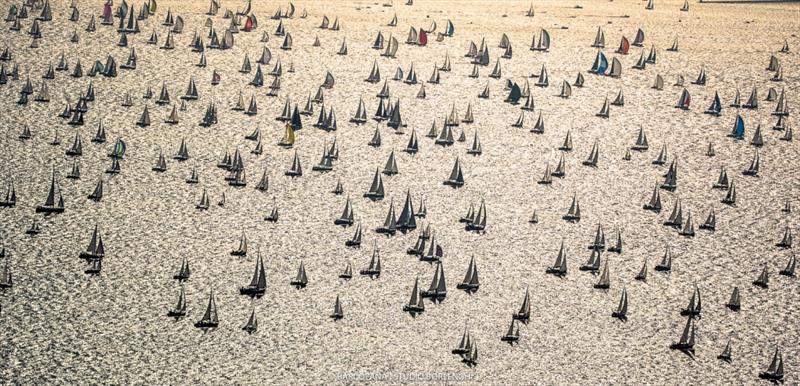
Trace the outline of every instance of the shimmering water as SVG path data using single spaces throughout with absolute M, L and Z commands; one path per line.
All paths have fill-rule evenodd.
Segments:
M 396 382 L 458 380 L 493 383 L 755 383 L 777 344 L 782 348 L 789 383 L 798 365 L 798 282 L 777 275 L 790 253 L 775 247 L 787 225 L 797 232 L 796 213 L 781 213 L 785 198 L 796 206 L 800 185 L 797 143 L 777 140 L 784 133 L 772 131 L 774 102 L 763 102 L 768 87 L 785 88 L 794 127 L 798 78 L 798 5 L 692 5 L 688 13 L 678 12 L 682 1 L 658 1 L 652 13 L 639 1 L 536 2 L 534 18 L 523 17 L 527 2 L 416 1 L 414 7 L 367 2 L 297 2 L 296 17 L 282 21 L 295 40 L 292 51 L 279 50 L 273 3 L 253 2 L 259 25 L 255 32 L 237 34 L 233 50 L 206 50 L 208 68 L 195 67 L 200 55 L 187 48 L 195 29 L 208 41 L 203 25 L 207 4 L 166 1 L 128 42 L 138 50 L 138 68 L 113 78 L 73 78 L 61 71 L 49 82 L 51 103 L 17 106 L 21 80 L 1 86 L 0 183 L 13 179 L 20 199 L 16 207 L 0 209 L 0 236 L 10 254 L 15 287 L 0 291 L 0 379 L 8 383 L 158 383 L 252 384 L 272 380 L 319 384 L 377 379 Z M 129 49 L 118 47 L 115 28 L 101 26 L 92 34 L 83 31 L 90 14 L 102 11 L 100 1 L 80 2 L 80 22 L 68 22 L 68 2 L 52 1 L 54 21 L 41 24 L 44 36 L 38 49 L 28 49 L 31 18 L 22 21 L 23 32 L 1 32 L 24 76 L 29 73 L 37 91 L 44 71 L 64 52 L 71 69 L 78 57 L 85 68 L 110 54 L 123 64 Z M 393 198 L 398 212 L 407 191 L 426 198 L 427 219 L 443 247 L 448 298 L 414 319 L 401 311 L 417 276 L 426 289 L 436 268 L 404 254 L 419 234 L 376 235 Z M 381 85 L 363 82 L 376 58 L 383 78 L 412 65 L 425 81 L 449 52 L 453 67 L 439 85 L 426 84 L 427 99 L 415 99 L 419 87 L 388 81 L 408 126 L 400 136 L 382 125 L 383 146 L 367 147 L 375 122 L 360 127 L 347 123 L 362 96 L 371 117 Z M 287 96 L 301 107 L 323 81 L 327 70 L 336 77 L 336 85 L 325 93 L 325 106 L 335 108 L 340 130 L 330 134 L 311 127 L 317 116 L 305 117 L 296 145 L 306 174 L 298 179 L 284 177 L 295 151 L 277 147 L 284 128 L 277 120 Z M 273 61 L 294 65 L 295 73 L 284 73 L 279 98 L 247 85 L 253 75 L 238 72 L 246 52 L 255 66 L 263 30 L 269 31 Z M 586 260 L 598 222 L 612 241 L 614 227 L 621 227 L 625 244 L 622 255 L 608 254 L 612 286 L 606 293 L 592 288 L 597 278 L 576 268 Z M 439 126 L 454 103 L 461 116 L 471 102 L 476 123 L 459 127 L 469 139 L 477 129 L 484 147 L 481 157 L 466 156 L 469 141 L 445 148 L 424 137 L 434 118 Z M 645 46 L 622 56 L 623 77 L 615 80 L 587 74 L 597 51 L 589 46 L 599 25 L 604 29 L 609 60 L 623 34 L 632 41 L 638 27 L 646 32 Z M 531 87 L 537 110 L 527 114 L 525 129 L 511 128 L 520 107 L 502 103 L 506 77 L 521 84 L 545 63 L 551 87 Z M 697 283 L 705 301 L 694 360 L 667 347 L 679 337 L 685 321 L 679 314 Z M 468 41 L 486 39 L 493 63 L 504 51 L 496 46 L 505 31 L 514 47 L 513 60 L 501 59 L 502 80 L 488 78 L 492 65 L 469 79 Z M 256 256 L 230 257 L 243 230 L 265 258 L 269 284 L 266 297 L 253 301 L 237 292 L 250 281 Z M 663 143 L 679 163 L 678 190 L 661 194 L 665 210 L 657 215 L 640 209 L 667 168 L 651 165 Z M 717 231 L 686 239 L 662 225 L 678 197 L 699 226 L 712 206 L 717 212 Z M 201 100 L 189 103 L 177 126 L 161 124 L 172 109 L 141 98 L 148 85 L 157 93 L 165 81 L 173 100 L 182 95 L 191 76 L 196 80 Z M 366 231 L 363 249 L 344 248 L 354 229 L 333 226 L 346 200 L 329 192 L 341 178 Z M 736 113 L 729 105 L 738 86 L 745 100 L 752 85 L 758 86 L 760 109 L 740 111 L 747 125 L 746 142 L 726 138 Z M 216 165 L 224 151 L 238 148 L 245 156 L 249 186 L 229 189 Z M 95 223 L 101 227 L 107 254 L 100 277 L 88 277 L 78 254 L 87 246 Z M 456 36 L 422 47 L 402 44 L 410 26 L 426 28 L 435 19 L 440 31 L 449 17 L 456 26 Z M 73 102 L 92 80 L 98 96 L 77 130 L 58 117 L 68 96 Z M 527 287 L 531 289 L 532 317 L 514 348 L 500 340 Z M 384 178 L 388 198 L 375 203 L 361 197 L 393 148 L 401 174 Z M 177 300 L 180 285 L 171 278 L 185 256 L 194 271 L 185 286 L 190 313 L 177 323 L 165 315 Z M 571 127 L 575 150 L 566 154 L 567 176 L 549 186 L 537 185 L 547 163 L 555 167 L 563 137 Z M 53 166 L 64 195 L 66 212 L 51 216 L 34 215 L 34 208 L 44 202 Z M 457 345 L 466 322 L 480 346 L 479 366 L 469 369 L 449 351 Z M 368 264 L 374 239 L 382 250 L 381 278 L 337 279 L 349 260 L 356 272 Z M 483 198 L 487 202 L 488 228 L 485 234 L 466 233 L 457 219 Z M 168 7 L 187 21 L 184 33 L 175 36 L 177 50 L 159 50 L 167 31 L 161 24 Z M 719 203 L 725 192 L 711 189 L 721 165 L 726 165 L 738 188 L 737 208 Z M 217 295 L 221 327 L 204 333 L 192 326 L 202 316 L 211 287 Z M 760 177 L 741 176 L 756 149 L 747 144 L 758 122 L 764 133 Z M 77 131 L 84 141 L 80 181 L 65 179 L 73 160 L 63 154 Z M 378 30 L 401 40 L 397 59 L 382 58 L 370 47 Z M 473 295 L 456 290 L 471 256 L 476 256 L 482 287 Z M 342 151 L 332 173 L 310 171 L 334 136 Z M 106 175 L 112 141 L 121 136 L 129 145 L 119 176 Z M 185 137 L 191 159 L 168 162 L 167 173 L 150 171 L 160 149 L 172 156 Z M 562 280 L 545 274 L 563 240 L 569 252 L 569 275 Z M 792 52 L 778 55 L 784 69 L 784 82 L 772 82 L 764 67 L 787 38 Z M 684 75 L 694 102 L 688 113 L 673 108 L 682 88 L 672 86 L 678 73 Z M 623 162 L 624 150 L 634 143 L 640 125 L 646 129 L 651 149 Z M 528 51 L 531 38 L 542 27 L 549 30 L 554 44 L 547 54 Z M 583 70 L 587 83 L 568 100 L 556 97 L 562 79 L 571 82 Z M 594 117 L 606 96 L 612 98 L 623 88 L 627 105 L 612 108 L 609 120 Z M 458 190 L 443 185 L 457 156 L 463 163 L 466 185 Z M 256 94 L 259 112 L 253 118 L 231 110 L 241 89 L 246 101 Z M 624 286 L 631 298 L 628 323 L 610 317 Z M 671 275 L 652 271 L 668 243 L 676 254 Z M 658 51 L 658 63 L 641 72 L 630 68 L 653 43 Z M 219 124 L 205 129 L 196 125 L 212 99 L 219 106 Z M 562 221 L 574 193 L 580 200 L 583 217 L 577 225 Z M 311 282 L 301 291 L 288 285 L 303 260 Z M 734 313 L 723 307 L 735 285 L 742 289 L 742 311 Z M 243 138 L 257 126 L 263 134 L 264 155 L 249 154 L 256 144 Z M 99 204 L 86 199 L 99 177 L 105 179 L 106 195 Z M 718 118 L 703 114 L 716 90 L 725 108 Z M 597 169 L 581 166 L 596 139 L 601 151 Z M 420 152 L 413 156 L 402 152 L 412 129 L 420 136 Z M 765 262 L 771 275 L 769 290 L 751 286 Z M 340 32 L 317 29 L 323 14 L 340 19 Z M 89 143 L 101 118 L 110 141 L 101 145 Z M 241 331 L 255 306 L 260 330 L 252 336 Z M 733 364 L 716 360 L 729 336 L 733 339 Z M 327 318 L 339 294 L 346 317 L 336 323 Z M 147 103 L 154 125 L 141 129 L 134 124 Z M 651 270 L 647 284 L 632 280 L 646 257 Z M 253 189 L 265 167 L 271 180 L 268 193 Z M 543 135 L 528 132 L 540 110 L 547 126 Z M 707 87 L 688 85 L 704 65 L 709 78 Z M 194 208 L 206 188 L 213 207 L 204 213 Z M 282 216 L 276 224 L 265 222 L 275 197 Z M 42 233 L 34 237 L 23 234 L 35 217 L 41 221 Z M 193 166 L 201 173 L 197 186 L 184 183 Z M 32 140 L 16 140 L 23 124 L 31 126 Z M 658 73 L 665 79 L 663 92 L 649 88 Z M 144 44 L 154 28 L 159 34 L 159 46 Z M 223 75 L 220 86 L 209 85 L 214 68 Z M 120 107 L 126 91 L 133 95 L 133 107 Z M 704 156 L 709 141 L 717 148 L 714 159 Z M 488 81 L 491 99 L 476 98 Z M 349 55 L 335 55 L 346 36 Z M 678 35 L 680 52 L 665 52 Z M 80 34 L 81 44 L 68 43 L 74 29 Z M 224 209 L 215 205 L 223 191 L 228 198 Z M 526 222 L 536 208 L 540 224 Z M 385 26 L 396 11 L 398 27 Z M 62 145 L 48 145 L 57 131 Z M 220 31 L 229 22 L 216 16 Z M 227 0 L 222 8 L 243 6 Z M 3 15 L 11 3 L 0 0 Z M 316 35 L 322 47 L 311 47 Z

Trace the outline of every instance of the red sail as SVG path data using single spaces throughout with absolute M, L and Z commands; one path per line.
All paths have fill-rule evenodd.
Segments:
M 248 16 L 248 17 L 245 24 L 244 29 L 245 32 L 250 32 L 253 28 L 253 21 L 251 16 Z
M 622 54 L 627 55 L 629 50 L 630 45 L 628 40 L 627 38 L 623 36 L 619 47 L 618 52 Z
M 419 36 L 418 37 L 420 46 L 425 46 L 427 43 L 427 34 L 424 30 L 420 30 Z
M 112 12 L 111 4 L 107 3 L 104 6 L 103 13 L 103 17 L 107 19 L 108 18 L 109 18 Z

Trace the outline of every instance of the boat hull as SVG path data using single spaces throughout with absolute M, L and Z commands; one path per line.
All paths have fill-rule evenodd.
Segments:
M 60 213 L 64 212 L 64 208 L 62 207 L 39 206 L 38 206 L 37 206 L 35 211 L 37 212 L 35 213 Z

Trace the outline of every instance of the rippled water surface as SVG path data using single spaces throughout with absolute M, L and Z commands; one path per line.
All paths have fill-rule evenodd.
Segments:
M 295 17 L 281 21 L 294 38 L 292 51 L 279 50 L 283 38 L 274 36 L 276 3 L 253 1 L 259 29 L 236 34 L 233 50 L 206 50 L 207 68 L 195 67 L 200 55 L 188 49 L 195 29 L 207 43 L 206 2 L 160 1 L 156 15 L 141 23 L 142 33 L 128 37 L 139 58 L 136 71 L 120 70 L 117 78 L 72 78 L 64 71 L 48 82 L 51 102 L 16 105 L 26 74 L 38 91 L 44 71 L 64 53 L 71 70 L 79 57 L 84 68 L 110 54 L 122 65 L 130 49 L 117 46 L 116 28 L 98 25 L 97 33 L 83 32 L 90 16 L 102 12 L 101 1 L 79 1 L 80 21 L 68 22 L 69 2 L 52 0 L 54 20 L 43 24 L 39 49 L 28 49 L 31 18 L 22 20 L 22 32 L 11 32 L 4 23 L 1 44 L 9 47 L 24 79 L 0 86 L 0 184 L 13 179 L 19 199 L 15 208 L 0 208 L 0 237 L 10 255 L 15 287 L 0 291 L 0 379 L 5 383 L 56 383 L 253 384 L 273 380 L 310 384 L 347 382 L 346 375 L 390 375 L 397 382 L 410 382 L 409 374 L 492 383 L 756 383 L 777 345 L 782 348 L 788 383 L 797 381 L 800 291 L 796 280 L 779 275 L 791 252 L 775 246 L 787 226 L 797 233 L 797 213 L 782 213 L 785 200 L 800 206 L 800 156 L 796 142 L 778 141 L 784 132 L 773 131 L 775 102 L 764 101 L 769 87 L 787 92 L 790 125 L 796 126 L 800 8 L 796 4 L 744 5 L 692 3 L 689 13 L 679 11 L 682 1 L 658 1 L 649 13 L 641 1 L 536 1 L 534 18 L 524 17 L 528 2 L 416 0 L 413 6 L 382 7 L 380 2 L 298 2 Z M 414 319 L 402 311 L 417 276 L 425 290 L 436 268 L 405 254 L 419 234 L 376 235 L 393 200 L 398 213 L 408 190 L 417 204 L 425 196 L 429 223 L 443 247 L 448 297 Z M 413 65 L 421 81 L 449 54 L 453 66 L 438 85 L 426 84 L 427 99 L 414 98 L 420 88 L 389 80 L 392 99 L 400 98 L 405 130 L 401 135 L 381 124 L 382 147 L 368 147 L 376 124 L 348 124 L 362 96 L 371 117 L 382 85 L 363 82 L 376 59 L 384 79 Z M 335 109 L 339 130 L 330 134 L 312 127 L 317 115 L 306 117 L 295 146 L 306 174 L 299 178 L 285 177 L 295 152 L 278 147 L 284 128 L 277 120 L 287 97 L 301 108 L 329 72 L 337 79 L 334 88 L 325 91 L 325 107 Z M 608 255 L 612 287 L 607 291 L 592 289 L 597 277 L 579 270 L 599 222 L 612 241 L 615 226 L 623 231 L 624 253 Z M 267 30 L 273 58 L 265 73 L 280 59 L 285 69 L 278 98 L 247 85 L 254 75 L 238 73 L 246 53 L 255 68 Z M 697 284 L 704 302 L 694 359 L 668 349 L 685 326 L 680 314 Z M 678 164 L 678 189 L 661 195 L 665 210 L 657 214 L 640 209 L 668 167 L 651 165 L 663 143 Z M 471 140 L 445 148 L 424 137 L 434 119 L 439 127 L 454 105 L 461 117 L 471 103 L 475 122 L 454 129 Z M 193 76 L 201 98 L 189 103 L 176 126 L 161 123 L 172 109 L 141 98 L 149 85 L 157 95 L 163 81 L 176 102 Z M 663 224 L 678 197 L 698 226 L 714 207 L 718 229 L 685 239 Z M 590 45 L 600 25 L 606 34 L 606 54 L 623 62 L 623 77 L 614 79 L 587 74 L 597 52 Z M 522 110 L 503 102 L 505 79 L 530 84 L 535 106 L 522 129 L 510 127 Z M 249 186 L 229 188 L 216 164 L 225 149 L 243 152 Z M 78 255 L 85 248 L 97 223 L 107 248 L 101 275 L 89 277 Z M 58 117 L 68 99 L 74 102 L 92 81 L 97 93 L 82 127 L 74 128 Z M 758 87 L 759 109 L 740 111 L 747 127 L 744 142 L 727 138 L 737 112 L 729 105 L 738 86 L 744 102 L 753 86 Z M 455 24 L 455 36 L 421 47 L 403 44 L 409 27 L 426 28 L 435 20 L 441 32 L 448 18 Z M 500 341 L 527 288 L 531 291 L 532 316 L 515 347 Z M 354 230 L 333 225 L 349 194 L 365 230 L 363 249 L 344 247 Z M 376 203 L 361 197 L 394 148 L 400 173 L 384 179 L 387 198 Z M 176 301 L 181 286 L 172 278 L 184 257 L 191 263 L 192 278 L 184 284 L 190 315 L 177 322 L 165 316 Z M 238 294 L 254 272 L 256 245 L 264 258 L 269 284 L 265 297 L 254 300 Z M 565 154 L 567 175 L 549 186 L 537 184 L 548 163 L 554 168 L 565 133 L 571 128 L 575 150 Z M 449 351 L 459 343 L 466 322 L 480 347 L 479 366 L 469 369 Z M 349 260 L 355 272 L 367 266 L 375 239 L 381 250 L 383 271 L 379 278 L 337 279 Z M 46 217 L 33 211 L 45 201 L 53 167 L 64 196 L 66 212 Z M 457 219 L 483 198 L 489 221 L 485 234 L 467 233 Z M 474 80 L 466 53 L 470 39 L 478 44 L 485 37 L 492 63 Z M 168 30 L 161 23 L 168 8 L 187 22 L 184 33 L 175 35 L 176 50 L 159 50 Z M 722 205 L 723 191 L 710 189 L 723 164 L 737 185 L 737 207 Z M 212 287 L 216 295 L 221 325 L 213 332 L 196 329 Z M 382 57 L 370 47 L 378 30 L 401 40 L 396 60 Z M 310 171 L 334 136 L 341 150 L 333 172 L 324 174 Z M 65 179 L 74 160 L 64 155 L 77 131 L 84 140 L 80 180 Z M 759 123 L 764 136 L 759 177 L 741 176 L 756 151 L 748 142 Z M 472 296 L 456 289 L 472 256 L 476 258 L 482 287 Z M 119 175 L 105 175 L 113 140 L 120 137 L 129 145 Z M 563 240 L 569 255 L 569 275 L 562 279 L 545 274 Z M 505 32 L 511 41 L 514 59 L 501 59 L 502 79 L 487 77 L 503 49 L 496 47 Z M 638 27 L 645 32 L 645 47 L 631 47 L 629 55 L 613 54 L 623 34 L 632 41 Z M 462 163 L 467 184 L 458 190 L 443 185 L 457 156 Z M 529 51 L 530 40 L 542 27 L 552 33 L 552 49 L 546 53 Z M 684 75 L 693 102 L 689 112 L 673 108 L 682 88 L 673 86 L 678 75 Z M 633 144 L 640 126 L 646 130 L 651 149 L 623 160 L 625 149 Z M 612 107 L 609 120 L 594 117 L 606 98 L 623 89 L 625 107 Z M 587 83 L 568 99 L 557 98 L 562 79 L 571 82 L 583 71 Z M 631 298 L 627 324 L 610 317 L 624 287 Z M 255 94 L 259 113 L 253 117 L 231 110 L 241 90 L 246 102 Z M 211 100 L 217 103 L 220 123 L 205 129 L 197 125 Z M 574 193 L 579 198 L 583 217 L 576 225 L 562 221 Z M 652 270 L 668 244 L 675 255 L 670 275 Z M 765 68 L 773 52 L 782 63 L 784 82 L 772 82 Z M 641 72 L 630 68 L 654 44 L 658 62 Z M 252 245 L 248 257 L 229 256 L 243 230 Z M 742 292 L 742 311 L 735 313 L 723 307 L 735 285 Z M 304 261 L 310 284 L 299 291 L 288 284 Z M 243 138 L 257 127 L 261 130 L 265 153 L 253 156 L 254 143 Z M 718 91 L 724 107 L 720 118 L 702 114 Z M 528 77 L 546 65 L 551 87 L 540 88 Z M 251 336 L 241 330 L 255 306 L 260 330 Z M 110 139 L 106 144 L 89 143 L 101 118 Z M 600 150 L 598 168 L 581 165 L 596 140 Z M 317 29 L 323 14 L 340 19 L 340 31 Z M 186 138 L 191 159 L 180 163 L 169 158 Z M 402 152 L 413 129 L 421 138 L 417 155 Z M 102 177 L 107 193 L 99 204 L 86 199 Z M 765 263 L 771 276 L 768 290 L 752 286 Z M 484 152 L 476 158 L 465 154 L 477 130 Z M 165 174 L 150 171 L 161 149 L 169 159 Z M 338 294 L 346 317 L 335 323 L 328 317 Z M 734 360 L 730 365 L 716 359 L 730 336 Z M 147 104 L 154 124 L 142 129 L 134 124 Z M 633 280 L 646 258 L 651 272 L 647 284 Z M 213 205 L 207 212 L 194 209 L 205 188 Z M 253 189 L 265 169 L 271 181 L 268 193 Z M 707 86 L 689 85 L 703 66 L 709 75 Z M 274 198 L 281 212 L 278 223 L 265 222 Z M 545 134 L 529 132 L 540 111 L 545 121 Z M 36 218 L 43 232 L 34 237 L 24 233 Z M 200 174 L 199 185 L 184 183 L 194 166 Z M 664 91 L 650 89 L 657 73 L 665 79 Z M 24 124 L 34 135 L 26 142 L 16 139 Z M 159 32 L 159 46 L 145 44 L 152 30 Z M 209 84 L 214 68 L 223 77 L 218 87 Z M 230 23 L 221 15 L 212 19 L 220 31 Z M 133 107 L 120 107 L 127 91 L 133 96 Z M 340 178 L 347 194 L 330 193 Z M 222 9 L 242 7 L 243 3 L 223 0 Z M 349 55 L 335 55 L 346 37 Z M 680 52 L 666 52 L 677 35 Z M 81 36 L 79 45 L 68 42 L 74 30 Z M 224 208 L 214 205 L 224 192 L 228 200 Z M 0 0 L 0 13 L 5 15 L 11 2 Z M 715 146 L 716 157 L 705 156 L 709 142 Z M 490 99 L 477 98 L 488 82 Z M 791 53 L 777 53 L 787 38 Z M 385 26 L 396 11 L 398 27 Z M 540 223 L 527 223 L 535 209 Z M 62 144 L 49 145 L 57 132 Z

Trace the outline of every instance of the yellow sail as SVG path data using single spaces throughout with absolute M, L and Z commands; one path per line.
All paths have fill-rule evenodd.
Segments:
M 280 145 L 285 146 L 292 147 L 295 141 L 295 137 L 294 130 L 290 124 L 286 124 L 285 127 L 286 131 L 284 137 L 281 142 Z

